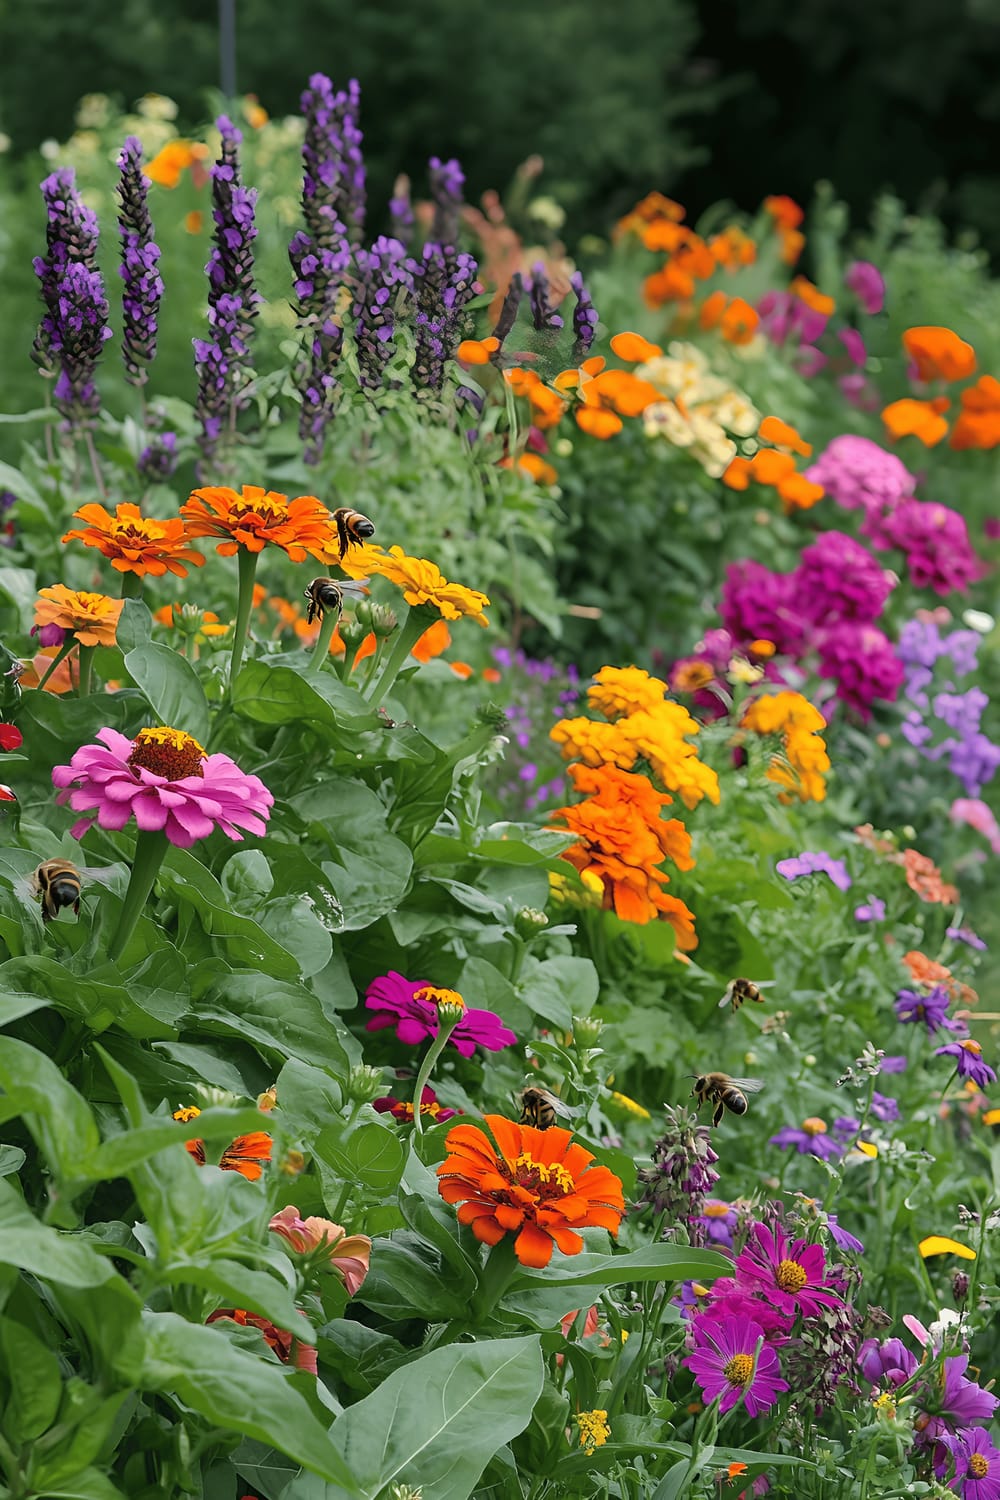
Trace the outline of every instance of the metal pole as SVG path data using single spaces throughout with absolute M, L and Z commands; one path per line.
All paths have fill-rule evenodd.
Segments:
M 228 101 L 236 97 L 236 27 L 235 0 L 219 0 L 219 50 L 220 86 L 223 95 Z

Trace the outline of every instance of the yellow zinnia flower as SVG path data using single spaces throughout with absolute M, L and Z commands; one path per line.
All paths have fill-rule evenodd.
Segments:
M 481 592 L 447 580 L 432 561 L 409 556 L 398 546 L 391 547 L 388 552 L 371 544 L 353 547 L 350 556 L 337 560 L 342 571 L 353 577 L 377 575 L 384 577 L 401 589 L 407 603 L 413 606 L 426 604 L 434 608 L 447 621 L 469 616 L 485 627 L 490 624 L 483 610 L 491 604 L 489 598 Z

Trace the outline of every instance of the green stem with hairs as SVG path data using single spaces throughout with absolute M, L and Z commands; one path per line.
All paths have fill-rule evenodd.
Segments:
M 83 697 L 89 695 L 91 688 L 91 681 L 94 652 L 96 648 L 92 646 L 85 646 L 80 643 L 78 655 L 79 676 L 78 687 L 78 696 Z
M 258 555 L 241 546 L 238 551 L 239 583 L 238 602 L 230 667 L 229 689 L 231 694 L 242 663 L 252 609 L 255 577 Z
M 109 944 L 108 957 L 116 962 L 123 952 L 146 905 L 168 847 L 166 835 L 161 830 L 140 830 L 137 835 L 135 854 L 117 929 Z
M 365 694 L 369 702 L 378 703 L 387 697 L 400 671 L 404 666 L 412 648 L 427 627 L 427 623 L 420 608 L 412 606 L 400 630 L 384 668 L 371 690 Z
M 39 681 L 38 690 L 43 688 L 57 668 L 66 658 L 76 645 L 75 637 L 71 637 L 64 642 Z
M 447 1018 L 441 1017 L 439 1012 L 437 1035 L 432 1042 L 422 1062 L 415 1082 L 413 1099 L 414 1121 L 414 1133 L 419 1134 L 423 1131 L 421 1104 L 423 1091 L 452 1031 L 462 1018 L 461 1014 Z
M 318 674 L 328 656 L 330 644 L 339 619 L 339 611 L 332 609 L 326 609 L 322 615 L 320 632 L 315 644 L 305 676 L 313 676 Z
M 134 572 L 126 571 L 121 574 L 120 595 L 121 599 L 140 599 L 143 591 L 144 577 Z

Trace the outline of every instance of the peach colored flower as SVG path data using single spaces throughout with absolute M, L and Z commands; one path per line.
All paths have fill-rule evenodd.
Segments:
M 298 1254 L 311 1254 L 322 1247 L 329 1251 L 327 1268 L 337 1274 L 345 1286 L 349 1296 L 353 1296 L 360 1288 L 368 1272 L 372 1245 L 371 1239 L 365 1235 L 348 1236 L 342 1227 L 324 1218 L 312 1216 L 303 1219 L 294 1205 L 290 1205 L 271 1218 L 269 1225 L 270 1230 L 281 1235 Z

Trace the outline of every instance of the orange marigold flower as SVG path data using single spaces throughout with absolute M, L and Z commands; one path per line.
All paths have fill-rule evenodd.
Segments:
M 752 478 L 751 461 L 741 456 L 737 456 L 732 459 L 721 477 L 723 482 L 728 488 L 738 491 L 744 491 L 748 489 Z
M 501 681 L 502 677 L 500 670 L 494 667 L 488 667 L 483 669 L 481 674 L 484 681 L 495 684 Z
M 641 709 L 653 707 L 663 700 L 666 684 L 642 669 L 631 667 L 620 668 L 608 665 L 601 668 L 595 675 L 594 681 L 588 690 L 588 703 L 591 709 L 602 714 L 611 722 Z
M 812 445 L 805 441 L 794 427 L 774 416 L 767 416 L 761 422 L 757 433 L 761 439 L 778 447 L 790 449 L 804 457 L 812 456 Z
M 759 323 L 759 316 L 756 310 L 742 298 L 736 297 L 731 300 L 721 317 L 720 330 L 724 339 L 736 345 L 745 345 L 751 341 Z
M 663 354 L 662 347 L 633 332 L 623 332 L 613 336 L 610 341 L 611 350 L 620 358 L 630 363 L 640 363 Z
M 1000 381 L 989 375 L 982 375 L 975 385 L 962 390 L 960 398 L 962 410 L 952 429 L 949 439 L 949 446 L 955 450 L 976 449 L 989 450 L 1000 444 Z
M 774 656 L 776 652 L 776 648 L 775 643 L 767 639 L 759 638 L 750 643 L 749 650 L 751 654 L 760 658 L 769 658 Z
M 731 270 L 752 264 L 756 258 L 756 243 L 738 225 L 729 225 L 722 231 L 709 239 L 708 248 L 719 265 Z
M 914 327 L 905 331 L 902 337 L 904 347 L 916 365 L 919 378 L 924 382 L 939 379 L 950 382 L 970 377 L 976 370 L 976 356 L 973 347 L 948 328 L 931 325 Z
M 557 425 L 568 409 L 569 403 L 552 388 L 540 381 L 528 392 L 534 425 L 542 431 Z
M 529 474 L 536 483 L 549 485 L 556 484 L 558 477 L 557 472 L 553 465 L 534 452 L 525 452 L 518 457 L 517 467 Z
M 467 663 L 459 661 L 449 663 L 450 669 L 454 675 L 462 680 L 466 680 L 473 675 L 473 669 L 471 665 Z
M 418 639 L 410 653 L 416 660 L 425 663 L 443 653 L 451 644 L 451 634 L 446 622 L 443 618 L 434 622 Z
M 658 191 L 652 190 L 638 203 L 632 211 L 638 218 L 647 222 L 652 222 L 663 219 L 672 222 L 682 222 L 687 212 L 682 205 Z
M 649 224 L 641 230 L 641 237 L 644 247 L 653 252 L 672 254 L 689 241 L 692 231 L 687 227 L 662 218 Z
M 823 293 L 811 282 L 805 276 L 795 276 L 790 284 L 790 291 L 809 307 L 814 312 L 829 317 L 834 313 L 836 306 L 835 299 Z
M 750 474 L 754 482 L 764 485 L 777 486 L 787 479 L 795 472 L 795 462 L 792 455 L 772 449 L 759 449 L 750 462 Z
M 796 229 L 802 222 L 804 218 L 804 211 L 793 199 L 786 195 L 771 195 L 764 199 L 763 207 L 772 218 L 776 224 L 787 229 Z
M 950 985 L 952 976 L 950 968 L 928 958 L 918 950 L 909 950 L 903 957 L 903 962 L 909 971 L 914 982 L 930 988 L 938 984 Z
M 459 362 L 469 365 L 484 365 L 489 363 L 491 357 L 500 347 L 499 338 L 490 337 L 482 340 L 465 340 L 460 343 L 456 352 L 456 357 Z
M 799 473 L 794 473 L 787 476 L 777 484 L 777 493 L 783 502 L 787 514 L 796 509 L 809 509 L 823 498 L 826 492 L 823 486 Z
M 701 762 L 693 745 L 689 744 L 686 737 L 696 735 L 701 728 L 684 707 L 674 702 L 665 701 L 652 708 L 635 712 L 615 725 L 622 735 L 647 762 L 656 778 L 671 791 L 677 791 L 687 808 L 694 808 L 704 797 L 717 806 L 721 798 L 716 772 Z
M 726 309 L 728 298 L 722 290 L 716 290 L 708 296 L 702 304 L 699 313 L 699 325 L 703 330 L 708 331 L 718 326 Z
M 182 139 L 176 139 L 166 143 L 161 149 L 142 169 L 145 176 L 151 181 L 170 189 L 177 188 L 183 171 L 191 166 L 197 158 L 190 141 Z
M 437 1169 L 440 1196 L 449 1204 L 458 1204 L 458 1222 L 471 1226 L 475 1238 L 488 1245 L 495 1245 L 509 1233 L 515 1233 L 514 1250 L 522 1265 L 542 1269 L 550 1263 L 554 1244 L 564 1254 L 573 1255 L 583 1250 L 583 1240 L 575 1230 L 585 1227 L 604 1227 L 616 1236 L 625 1207 L 621 1181 L 580 1145 L 572 1142 L 572 1132 L 556 1125 L 544 1131 L 491 1114 L 483 1117 L 493 1141 L 476 1125 L 464 1124 L 451 1128 L 445 1142 L 448 1155 Z
M 584 406 L 577 409 L 575 413 L 576 422 L 580 429 L 589 435 L 602 440 L 607 440 L 621 432 L 624 424 L 619 416 L 613 412 L 595 407 Z
M 947 398 L 940 397 L 928 402 L 905 397 L 890 404 L 882 410 L 882 420 L 890 436 L 895 439 L 911 435 L 917 437 L 926 447 L 933 447 L 942 440 L 948 431 L 948 423 L 941 414 L 950 404 Z
M 691 274 L 668 262 L 662 269 L 645 278 L 643 285 L 643 294 L 647 305 L 657 308 L 670 301 L 680 301 L 690 299 L 694 293 L 695 282 Z
M 35 626 L 54 625 L 74 635 L 81 646 L 92 647 L 99 645 L 114 646 L 117 626 L 123 606 L 123 600 L 111 598 L 102 594 L 72 591 L 60 584 L 40 590 L 35 607 Z
M 137 505 L 128 503 L 118 504 L 113 517 L 100 503 L 90 503 L 74 511 L 74 517 L 86 523 L 84 527 L 69 531 L 62 538 L 64 543 L 76 538 L 91 547 L 96 547 L 118 572 L 159 577 L 168 572 L 183 578 L 189 573 L 186 564 L 202 566 L 205 556 L 190 547 L 189 534 L 182 519 L 160 520 L 143 517 Z
M 339 551 L 329 511 L 315 496 L 300 496 L 290 500 L 287 496 L 255 486 L 243 486 L 241 493 L 224 486 L 209 486 L 195 490 L 181 508 L 189 537 L 222 537 L 216 548 L 220 555 L 233 556 L 241 546 L 251 553 L 260 553 L 267 544 L 278 546 L 295 562 L 303 562 L 308 555 L 321 561 L 334 550 Z
M 915 849 L 908 848 L 901 851 L 907 885 L 926 903 L 954 905 L 960 897 L 957 888 L 953 885 L 943 882 L 940 870 L 932 860 Z
M 715 258 L 702 238 L 692 233 L 687 243 L 683 245 L 674 253 L 673 264 L 679 271 L 689 274 L 697 280 L 707 280 L 716 273 L 717 265 Z

